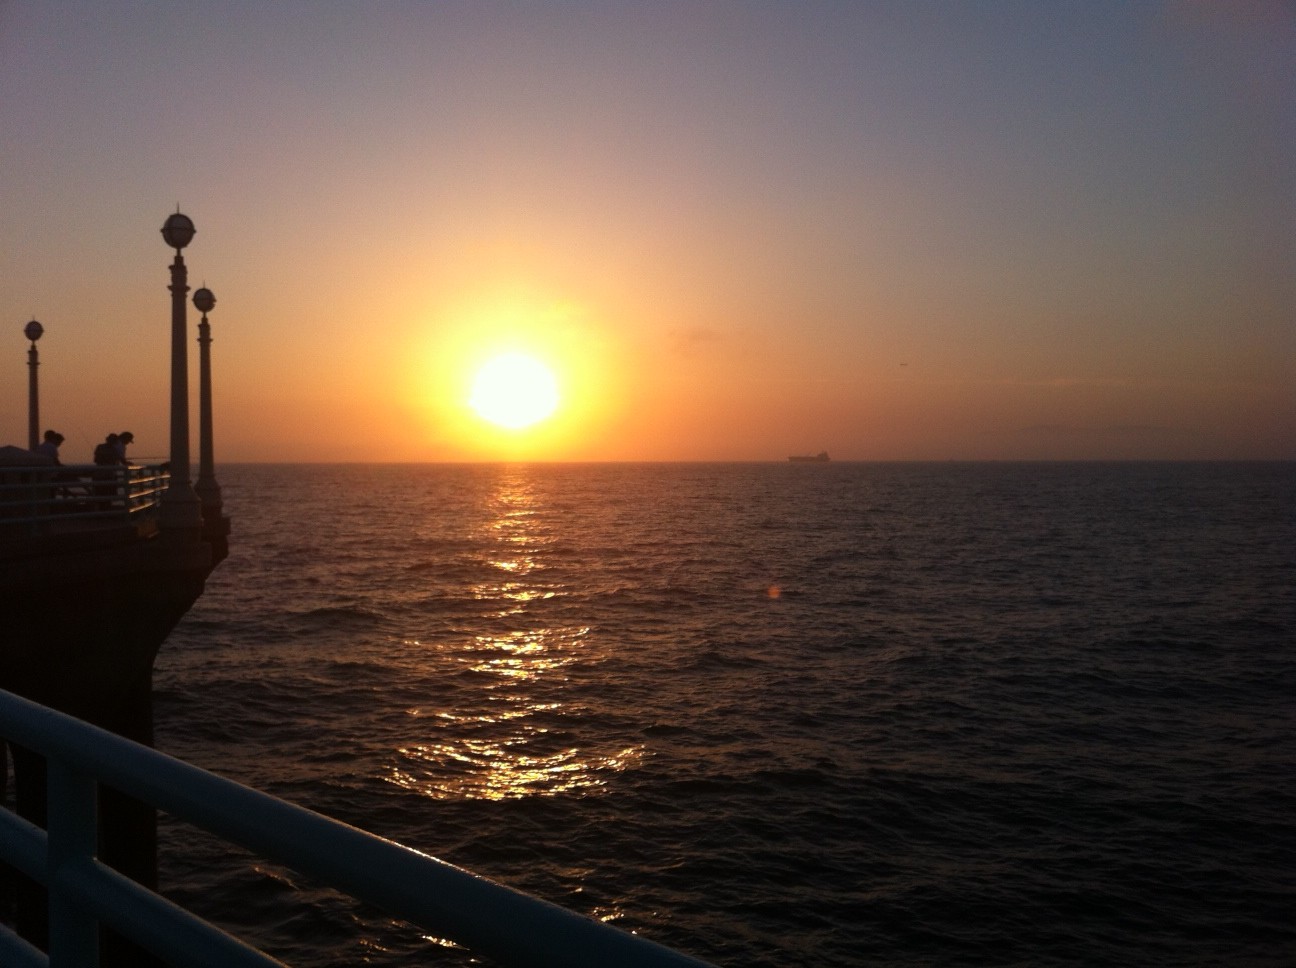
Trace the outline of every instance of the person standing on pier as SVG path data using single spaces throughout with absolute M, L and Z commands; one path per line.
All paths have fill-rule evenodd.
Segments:
M 119 434 L 111 433 L 106 436 L 105 440 L 96 446 L 93 453 L 93 462 L 100 467 L 112 467 L 124 463 L 124 447 L 119 447 Z M 94 493 L 100 497 L 98 504 L 99 510 L 107 510 L 111 505 L 113 496 L 117 491 L 115 471 L 99 470 L 94 473 L 95 480 L 105 482 L 94 484 Z
M 94 447 L 93 462 L 97 465 L 111 465 L 120 462 L 118 448 L 118 435 L 114 433 L 109 433 L 103 442 Z
M 49 457 L 55 465 L 62 465 L 59 456 L 59 447 L 65 440 L 63 435 L 51 429 L 44 432 L 43 442 L 35 448 L 34 453 L 40 454 Z
M 127 431 L 117 435 L 117 441 L 115 450 L 117 458 L 116 462 L 122 465 L 129 465 L 129 461 L 126 455 L 126 447 L 134 441 L 133 433 Z

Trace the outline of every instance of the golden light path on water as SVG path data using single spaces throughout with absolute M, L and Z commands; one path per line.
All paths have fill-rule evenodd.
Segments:
M 492 501 L 496 514 L 486 529 L 489 539 L 486 561 L 497 576 L 472 587 L 472 598 L 500 605 L 490 616 L 515 627 L 493 635 L 477 634 L 447 645 L 454 663 L 482 677 L 477 694 L 454 709 L 412 708 L 407 713 L 430 724 L 427 740 L 399 749 L 401 762 L 391 767 L 389 781 L 435 799 L 500 799 L 596 792 L 606 784 L 607 773 L 626 770 L 645 755 L 641 745 L 611 753 L 591 751 L 557 741 L 550 725 L 561 720 L 568 706 L 561 698 L 570 665 L 604 661 L 586 627 L 530 627 L 528 609 L 532 603 L 564 594 L 561 588 L 543 582 L 545 567 L 538 551 L 556 539 L 542 527 L 542 510 L 523 469 L 503 477 Z

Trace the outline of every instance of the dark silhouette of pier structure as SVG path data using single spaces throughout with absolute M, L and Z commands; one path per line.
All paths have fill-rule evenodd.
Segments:
M 49 458 L 12 446 L 4 448 L 0 471 L 0 687 L 149 746 L 153 742 L 152 677 L 154 661 L 165 639 L 202 593 L 209 574 L 227 556 L 229 527 L 215 478 L 212 440 L 209 313 L 216 301 L 205 287 L 193 295 L 200 313 L 200 463 L 197 487 L 190 481 L 187 292 L 187 269 L 181 252 L 196 234 L 191 220 L 177 211 L 166 220 L 161 234 L 176 254 L 170 268 L 172 355 L 170 461 L 154 466 L 54 465 Z M 101 787 L 98 857 L 151 890 L 157 882 L 156 810 Z M 40 757 L 11 744 L 16 811 L 29 821 L 45 827 L 47 812 L 45 765 Z M 44 890 L 15 874 L 15 923 L 21 935 L 41 947 L 47 947 Z M 105 938 L 103 964 L 156 965 L 151 955 L 117 939 Z M 29 323 L 32 427 L 37 416 L 35 331 Z M 0 755 L 0 793 L 8 777 Z

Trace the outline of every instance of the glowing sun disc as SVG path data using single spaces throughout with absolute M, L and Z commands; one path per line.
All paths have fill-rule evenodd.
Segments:
M 554 412 L 559 402 L 556 380 L 548 367 L 534 358 L 518 353 L 508 353 L 492 359 L 483 366 L 474 379 L 469 404 L 475 412 L 485 420 L 507 429 L 521 429 L 542 421 Z

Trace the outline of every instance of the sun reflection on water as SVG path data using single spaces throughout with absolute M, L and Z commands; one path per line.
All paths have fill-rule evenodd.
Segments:
M 590 627 L 559 627 L 543 624 L 528 607 L 562 595 L 562 586 L 545 577 L 544 550 L 556 541 L 524 468 L 505 475 L 492 499 L 495 515 L 483 533 L 488 538 L 481 562 L 501 576 L 472 586 L 473 599 L 501 606 L 486 613 L 490 619 L 508 619 L 514 628 L 495 634 L 474 634 L 448 647 L 453 663 L 481 678 L 457 708 L 406 710 L 412 719 L 426 723 L 422 741 L 402 746 L 388 772 L 389 782 L 435 799 L 500 799 L 598 792 L 614 773 L 628 769 L 644 756 L 642 745 L 596 752 L 580 744 L 578 722 L 563 696 L 567 667 L 603 659 L 590 641 Z

